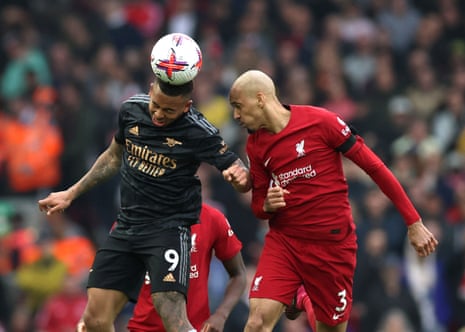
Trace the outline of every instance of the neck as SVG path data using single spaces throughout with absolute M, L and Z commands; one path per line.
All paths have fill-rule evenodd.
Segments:
M 290 119 L 291 113 L 290 111 L 280 104 L 276 104 L 275 106 L 271 108 L 268 112 L 266 129 L 272 133 L 276 134 L 282 131 L 288 124 Z

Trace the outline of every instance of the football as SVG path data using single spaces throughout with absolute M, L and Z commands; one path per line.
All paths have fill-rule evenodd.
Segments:
M 202 63 L 202 53 L 196 41 L 186 34 L 178 33 L 172 33 L 164 36 L 155 43 L 151 52 L 151 66 L 154 73 L 160 80 L 173 85 L 182 85 L 194 79 L 201 69 Z

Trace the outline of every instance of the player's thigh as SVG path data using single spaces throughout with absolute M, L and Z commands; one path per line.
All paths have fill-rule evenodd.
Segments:
M 289 248 L 289 240 L 284 235 L 271 231 L 266 235 L 264 245 L 254 277 L 250 286 L 249 297 L 252 299 L 262 299 L 264 298 L 274 300 L 286 304 L 290 304 L 297 291 L 298 287 L 303 283 L 298 271 L 300 263 L 295 261 L 293 250 Z
M 348 238 L 347 240 L 339 243 L 323 244 L 303 244 L 299 251 L 301 261 L 304 268 L 301 271 L 304 282 L 304 286 L 312 302 L 314 308 L 316 319 L 330 326 L 336 326 L 348 320 L 352 306 L 352 292 L 353 278 L 356 262 L 356 254 L 357 246 L 354 238 Z
M 189 279 L 190 263 L 190 249 L 191 245 L 190 238 L 190 232 L 188 228 L 181 227 L 167 230 L 163 235 L 163 243 L 152 248 L 144 255 L 144 259 L 149 275 L 152 289 L 152 293 L 167 292 L 178 292 L 186 296 Z
M 129 299 L 123 292 L 115 290 L 95 288 L 88 288 L 87 292 L 88 300 L 83 316 L 84 321 L 94 320 L 100 321 L 113 322 Z
M 110 239 L 105 243 L 104 248 L 98 250 L 92 266 L 90 270 L 87 287 L 92 288 L 113 290 L 121 292 L 129 299 L 135 302 L 143 282 L 146 269 L 143 260 L 140 255 L 126 251 L 125 242 L 117 239 Z

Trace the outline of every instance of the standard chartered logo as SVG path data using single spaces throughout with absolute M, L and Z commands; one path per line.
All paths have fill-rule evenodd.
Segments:
M 307 178 L 307 179 L 315 177 L 317 174 L 316 170 L 312 168 L 312 167 L 309 163 L 309 165 L 291 170 L 283 173 L 278 174 L 277 176 L 273 176 L 274 179 L 279 181 L 279 183 L 281 187 L 285 187 L 291 182 L 297 178 Z

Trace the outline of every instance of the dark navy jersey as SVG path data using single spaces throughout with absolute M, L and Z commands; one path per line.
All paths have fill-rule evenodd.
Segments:
M 119 115 L 118 131 L 115 135 L 116 142 L 124 146 L 121 174 L 121 205 L 117 220 L 117 226 L 112 232 L 113 236 L 122 237 L 134 235 L 147 235 L 169 227 L 186 226 L 197 223 L 201 207 L 201 188 L 196 173 L 201 162 L 207 162 L 221 171 L 229 167 L 239 157 L 229 149 L 219 134 L 218 129 L 208 122 L 200 112 L 192 108 L 180 118 L 166 127 L 158 127 L 153 124 L 148 107 L 151 98 L 145 94 L 138 94 L 123 102 Z

